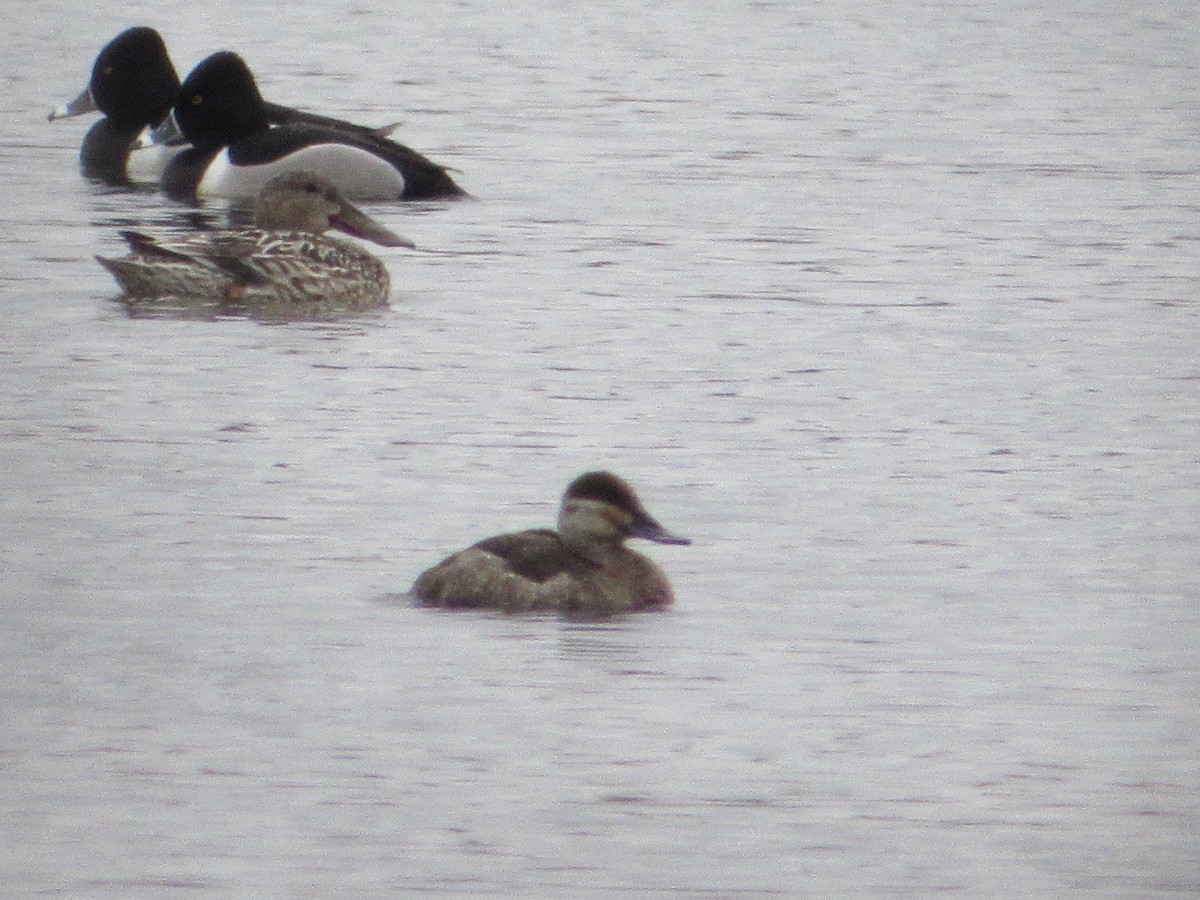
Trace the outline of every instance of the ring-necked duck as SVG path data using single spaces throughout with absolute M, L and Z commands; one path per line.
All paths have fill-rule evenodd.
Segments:
M 610 472 L 588 472 L 571 481 L 562 498 L 556 530 L 531 530 L 491 537 L 453 555 L 420 575 L 411 590 L 417 599 L 427 606 L 491 608 L 511 612 L 531 610 L 555 610 L 568 615 L 594 617 L 664 606 L 673 602 L 673 594 L 667 577 L 652 560 L 623 546 L 627 538 L 638 537 L 665 544 L 687 544 L 691 541 L 668 532 L 647 513 L 631 486 Z
M 230 197 L 252 196 L 279 170 L 297 168 L 313 171 L 331 180 L 346 197 L 362 200 L 422 199 L 465 195 L 445 168 L 377 133 L 332 128 L 317 122 L 290 121 L 273 126 L 254 78 L 245 62 L 236 53 L 221 51 L 205 59 L 185 79 L 174 107 L 175 121 L 192 146 L 174 157 L 163 173 L 162 188 L 172 198 L 189 199 L 204 195 Z
M 131 248 L 128 256 L 117 259 L 96 257 L 128 295 L 136 297 L 170 297 L 208 299 L 248 306 L 267 304 L 276 306 L 320 303 L 354 310 L 386 303 L 391 285 L 384 264 L 362 248 L 324 235 L 331 228 L 390 247 L 413 246 L 344 199 L 328 181 L 312 173 L 292 172 L 274 178 L 261 192 L 255 206 L 256 228 L 197 234 L 162 240 L 132 231 L 120 232 Z
M 50 121 L 99 111 L 104 117 L 89 130 L 80 148 L 80 164 L 83 175 L 115 185 L 133 182 L 158 182 L 168 161 L 185 146 L 181 134 L 169 116 L 182 86 L 161 34 L 151 27 L 135 26 L 120 33 L 101 49 L 94 63 L 88 85 L 76 99 L 50 112 Z M 394 126 L 376 129 L 264 101 L 269 123 L 307 123 L 370 137 L 385 137 Z M 138 137 L 149 128 L 157 134 L 156 139 L 139 146 Z
M 168 160 L 179 148 L 162 145 L 137 152 L 131 162 L 132 147 L 143 129 L 160 125 L 169 115 L 177 95 L 180 82 L 161 35 L 152 28 L 141 26 L 125 30 L 106 45 L 96 58 L 88 85 L 77 98 L 49 113 L 52 120 L 98 111 L 104 116 L 89 129 L 80 147 L 80 167 L 85 176 L 117 185 L 133 180 L 157 180 Z

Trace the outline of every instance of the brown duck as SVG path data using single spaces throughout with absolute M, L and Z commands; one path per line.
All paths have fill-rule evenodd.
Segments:
M 378 223 L 342 197 L 329 181 L 310 172 L 294 171 L 275 177 L 263 188 L 255 204 L 255 228 L 193 234 L 164 240 L 134 231 L 121 231 L 131 253 L 120 259 L 96 257 L 130 297 L 169 297 L 234 301 L 250 305 L 292 306 L 313 303 L 337 304 L 349 308 L 364 308 L 386 304 L 391 284 L 384 264 L 363 248 L 326 235 L 331 228 L 390 247 L 415 245 Z
M 622 479 L 609 472 L 588 472 L 571 481 L 562 498 L 556 530 L 535 529 L 488 538 L 452 556 L 421 574 L 411 590 L 417 599 L 427 606 L 491 608 L 505 611 L 554 610 L 572 616 L 597 617 L 672 604 L 674 595 L 666 575 L 652 560 L 623 546 L 627 538 L 638 537 L 665 544 L 687 544 L 691 541 L 668 532 L 647 513 L 634 491 Z

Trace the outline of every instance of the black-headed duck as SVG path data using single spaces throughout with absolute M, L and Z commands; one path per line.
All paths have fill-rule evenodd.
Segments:
M 170 157 L 181 148 L 160 146 L 133 153 L 134 144 L 144 129 L 161 125 L 169 117 L 181 84 L 161 35 L 151 27 L 139 26 L 123 31 L 102 48 L 95 61 L 88 85 L 78 97 L 50 113 L 50 120 L 72 117 L 98 111 L 104 116 L 90 128 L 80 147 L 80 167 L 86 176 L 115 184 L 125 183 L 130 180 L 157 180 Z
M 385 132 L 335 127 L 310 119 L 275 123 L 246 62 L 234 52 L 222 51 L 205 58 L 184 80 L 174 106 L 174 119 L 191 147 L 174 156 L 162 174 L 161 188 L 168 196 L 183 200 L 206 196 L 234 198 L 253 195 L 280 170 L 302 168 L 329 178 L 347 198 L 361 200 L 409 200 L 466 196 L 444 168 L 416 152 L 385 137 Z
M 49 116 L 51 121 L 99 111 L 104 117 L 87 132 L 81 147 L 80 164 L 84 175 L 116 185 L 132 182 L 158 182 L 168 162 L 187 146 L 182 133 L 171 115 L 182 85 L 160 32 L 146 26 L 135 26 L 121 32 L 102 48 L 95 61 L 87 87 L 74 100 L 54 109 Z M 347 136 L 347 140 L 383 141 L 396 125 L 374 128 L 258 99 L 254 104 L 254 115 L 263 114 L 270 125 L 285 125 L 291 128 L 311 127 Z M 246 196 L 252 196 L 268 180 L 264 177 Z M 148 129 L 152 139 L 139 140 Z

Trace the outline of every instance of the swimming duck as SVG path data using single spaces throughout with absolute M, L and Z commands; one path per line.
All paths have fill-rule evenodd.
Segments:
M 207 299 L 250 306 L 268 304 L 275 307 L 318 303 L 356 310 L 386 303 L 391 284 L 384 264 L 361 248 L 324 235 L 330 227 L 389 247 L 414 245 L 373 220 L 343 198 L 327 180 L 308 172 L 290 172 L 273 178 L 256 199 L 254 228 L 192 235 L 164 241 L 135 231 L 120 232 L 130 247 L 130 254 L 118 259 L 96 257 L 129 296 Z
M 167 161 L 179 148 L 162 145 L 139 152 L 132 166 L 130 156 L 135 142 L 145 128 L 159 126 L 169 115 L 181 84 L 161 35 L 152 28 L 140 26 L 125 30 L 107 44 L 96 58 L 88 85 L 77 98 L 49 113 L 51 121 L 97 111 L 105 116 L 88 130 L 81 147 L 79 163 L 85 176 L 116 184 L 126 183 L 132 178 L 157 180 Z
M 648 558 L 623 546 L 628 537 L 638 537 L 665 544 L 690 544 L 689 540 L 668 532 L 647 513 L 631 486 L 611 472 L 593 471 L 579 476 L 565 489 L 555 530 L 535 529 L 488 538 L 451 556 L 419 575 L 411 591 L 423 605 L 439 607 L 481 607 L 506 611 L 555 610 L 570 615 L 596 617 L 669 605 L 674 597 L 666 574 Z
M 81 146 L 80 163 L 83 175 L 112 184 L 127 184 L 131 181 L 158 181 L 168 161 L 185 146 L 181 134 L 169 116 L 182 86 L 161 34 L 151 27 L 135 26 L 120 33 L 102 48 L 95 61 L 87 87 L 73 100 L 48 114 L 51 121 L 99 111 L 105 116 L 88 131 Z M 263 102 L 270 123 L 308 123 L 326 128 L 340 129 L 367 137 L 385 137 L 392 127 L 376 129 L 275 104 Z M 138 137 L 147 129 L 155 131 L 157 139 L 139 147 Z
M 192 147 L 174 157 L 162 175 L 162 191 L 176 199 L 189 200 L 202 195 L 233 197 L 252 195 L 280 169 L 300 168 L 317 172 L 332 181 L 346 197 L 362 200 L 422 199 L 465 195 L 445 168 L 377 133 L 352 132 L 313 122 L 290 121 L 273 126 L 254 78 L 244 60 L 233 52 L 221 51 L 205 59 L 185 79 L 174 107 L 175 120 Z

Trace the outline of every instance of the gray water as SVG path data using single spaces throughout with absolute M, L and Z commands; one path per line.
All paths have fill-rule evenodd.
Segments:
M 1200 356 L 1200 25 L 1192 2 L 920 2 L 387 3 L 146 2 L 86 11 L 63 0 L 9 10 L 0 49 L 0 304 L 0 567 L 0 879 L 5 897 L 488 897 L 1174 897 L 1200 894 Z M 85 183 L 75 165 L 86 121 L 46 122 L 46 111 L 81 88 L 100 45 L 138 22 L 162 29 L 181 73 L 219 47 L 242 51 L 270 99 L 372 123 L 402 121 L 397 138 L 453 168 L 476 201 L 368 207 L 421 250 L 379 250 L 394 276 L 392 307 L 380 315 L 317 323 L 129 313 L 92 255 L 119 251 L 118 227 L 171 230 L 226 214 Z M 420 569 L 496 531 L 549 524 L 567 480 L 599 465 L 625 475 L 665 526 L 694 538 L 692 547 L 650 547 L 679 595 L 672 611 L 595 624 L 416 609 L 404 595 Z

